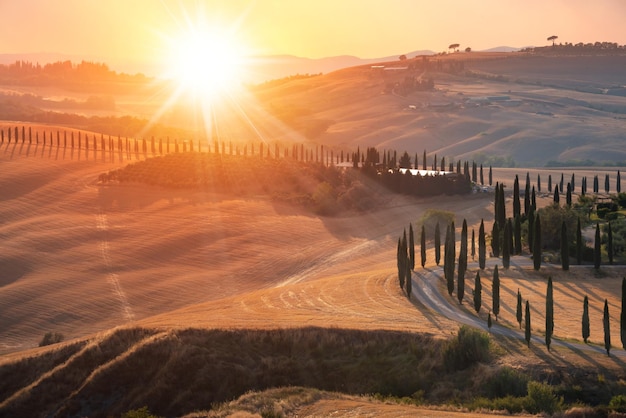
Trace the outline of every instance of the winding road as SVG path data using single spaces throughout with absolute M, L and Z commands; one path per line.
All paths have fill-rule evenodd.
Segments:
M 440 266 L 434 269 L 425 269 L 423 273 L 413 271 L 412 276 L 412 295 L 424 306 L 449 319 L 472 327 L 489 331 L 486 321 L 476 316 L 466 313 L 453 303 L 440 292 L 439 280 L 444 281 L 443 270 Z M 563 347 L 573 350 L 606 355 L 606 351 L 603 346 L 565 341 L 552 337 L 551 347 Z M 525 339 L 524 331 L 509 328 L 493 322 L 490 333 L 500 335 L 509 338 Z M 511 257 L 511 265 L 517 267 L 529 267 L 533 261 L 522 256 Z M 610 350 L 611 356 L 615 356 L 623 359 L 626 358 L 626 351 L 613 345 Z M 531 344 L 545 345 L 545 337 L 541 335 L 531 335 Z M 468 270 L 478 268 L 478 263 L 468 263 Z M 579 266 L 570 266 L 575 268 Z

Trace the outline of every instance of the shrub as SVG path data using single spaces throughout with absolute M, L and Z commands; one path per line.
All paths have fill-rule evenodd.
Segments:
M 434 233 L 437 222 L 445 233 L 445 227 L 450 224 L 455 220 L 455 216 L 453 212 L 448 211 L 444 210 L 432 209 L 428 209 L 418 221 L 417 224 L 418 228 L 421 228 L 422 224 L 425 228 L 426 236 L 430 238 L 430 237 L 434 237 Z
M 491 398 L 499 398 L 507 396 L 512 396 L 521 397 L 526 396 L 529 379 L 526 375 L 509 367 L 502 367 L 493 374 L 485 384 L 484 387 L 487 396 Z
M 549 414 L 552 414 L 563 409 L 563 398 L 555 395 L 552 387 L 546 384 L 532 381 L 528 383 L 527 389 L 528 393 L 526 400 L 526 405 L 525 409 L 532 414 L 536 414 L 541 412 L 545 412 Z
M 62 341 L 63 341 L 64 337 L 61 333 L 51 332 L 47 332 L 39 343 L 39 347 L 45 346 L 58 343 Z
M 444 349 L 443 356 L 445 366 L 450 370 L 463 370 L 479 362 L 489 360 L 489 336 L 483 332 L 464 325 L 460 328 L 456 337 L 450 341 Z
M 618 412 L 622 412 L 622 413 L 626 412 L 626 395 L 616 395 L 610 400 L 609 405 L 608 405 L 611 410 Z

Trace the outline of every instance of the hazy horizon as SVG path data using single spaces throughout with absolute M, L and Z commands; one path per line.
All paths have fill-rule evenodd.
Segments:
M 481 2 L 479 6 L 465 2 L 451 0 L 434 3 L 406 0 L 391 0 L 383 5 L 376 1 L 302 1 L 282 3 L 243 0 L 229 1 L 157 1 L 141 0 L 130 3 L 118 0 L 107 2 L 71 0 L 52 2 L 41 0 L 27 0 L 22 2 L 0 2 L 0 13 L 4 18 L 0 30 L 0 51 L 5 54 L 61 54 L 106 63 L 118 71 L 145 66 L 147 72 L 167 65 L 185 32 L 201 30 L 219 39 L 228 38 L 229 48 L 236 40 L 240 54 L 248 56 L 289 55 L 314 59 L 347 55 L 365 59 L 383 57 L 419 50 L 446 51 L 451 43 L 459 43 L 463 49 L 483 50 L 500 46 L 519 47 L 548 45 L 547 36 L 558 35 L 558 42 L 583 42 L 608 41 L 626 45 L 626 34 L 620 27 L 626 15 L 626 3 L 616 0 L 606 0 L 594 3 L 560 0 L 547 3 L 536 0 L 519 3 L 505 3 L 493 0 Z

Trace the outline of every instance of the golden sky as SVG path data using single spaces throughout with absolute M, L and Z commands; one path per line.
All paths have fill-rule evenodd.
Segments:
M 234 34 L 252 54 L 286 54 L 314 58 L 343 55 L 371 58 L 401 54 L 424 49 L 440 52 L 453 42 L 477 50 L 500 46 L 519 47 L 545 45 L 547 36 L 557 35 L 562 42 L 583 42 L 608 41 L 626 44 L 626 0 L 479 0 L 475 1 L 443 0 L 212 0 L 204 1 L 172 0 L 0 0 L 0 53 L 30 53 L 49 52 L 69 54 L 111 63 L 158 61 L 163 58 L 167 42 L 190 25 L 201 21 L 208 26 L 217 26 Z

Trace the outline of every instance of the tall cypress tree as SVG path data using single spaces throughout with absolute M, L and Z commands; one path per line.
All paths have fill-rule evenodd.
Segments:
M 594 249 L 594 267 L 597 271 L 600 267 L 601 263 L 601 247 L 600 230 L 599 223 L 597 223 L 596 228 L 595 234 Z
M 585 343 L 587 343 L 587 339 L 589 338 L 590 334 L 589 305 L 588 298 L 586 295 L 584 298 L 583 304 L 582 327 L 582 336 Z
M 446 232 L 446 237 L 444 247 L 444 275 L 446 280 L 448 293 L 452 295 L 454 288 L 453 273 L 454 275 L 454 267 L 452 266 L 451 251 L 451 225 L 448 225 Z
M 546 297 L 546 315 L 545 317 L 546 323 L 545 340 L 548 350 L 550 350 L 551 340 L 553 334 L 554 326 L 554 309 L 553 290 L 553 286 L 551 277 L 549 277 L 548 281 Z
M 562 192 L 564 189 L 564 176 L 562 172 L 561 177 L 561 179 L 559 185 L 559 190 Z
M 475 231 L 476 230 L 472 229 L 471 242 L 471 255 L 473 260 L 474 260 L 476 252 L 475 243 Z
M 476 313 L 479 313 L 481 308 L 482 302 L 482 286 L 479 271 L 476 272 L 475 280 L 473 297 L 474 307 Z
M 402 240 L 399 236 L 398 241 L 397 258 L 398 276 L 400 288 L 404 288 L 404 284 L 405 280 L 404 279 L 406 271 L 406 269 L 404 263 L 404 258 L 402 252 Z
M 598 193 L 599 191 L 599 180 L 597 175 L 594 176 L 593 191 L 594 193 Z
M 492 167 L 490 164 L 489 168 L 489 172 L 488 176 L 489 180 L 489 184 L 491 187 L 492 183 Z
M 587 189 L 587 178 L 586 176 L 582 178 L 581 185 L 581 195 L 585 196 Z
M 532 186 L 531 197 L 531 205 L 532 207 L 537 208 L 536 197 L 535 186 Z
M 427 161 L 426 150 L 423 151 L 422 168 L 423 170 L 427 170 Z
M 557 205 L 560 203 L 559 185 L 555 185 L 553 198 L 553 202 L 556 206 Z
M 530 203 L 530 186 L 527 182 L 525 189 L 524 198 L 524 213 L 527 214 L 529 213 L 531 204 Z
M 608 222 L 607 239 L 607 250 L 609 262 L 610 265 L 613 265 L 613 255 L 614 257 L 613 250 L 613 236 L 611 224 L 612 223 Z
M 620 320 L 620 337 L 623 348 L 626 348 L 626 278 L 623 278 L 622 283 L 621 307 Z
M 498 224 L 498 222 L 494 222 L 493 226 L 492 227 L 492 238 L 491 242 L 492 252 L 494 257 L 499 257 L 500 255 L 500 232 Z
M 562 269 L 565 271 L 569 270 L 569 244 L 567 234 L 567 226 L 564 220 L 561 227 L 561 257 Z
M 607 299 L 605 299 L 603 314 L 603 318 L 604 338 L 605 348 L 608 356 L 610 356 L 611 341 L 610 330 L 609 308 Z
M 480 181 L 481 185 L 484 185 L 484 179 L 483 170 L 483 166 L 484 165 L 480 164 Z
M 500 210 L 499 206 L 500 204 L 500 197 L 499 199 L 500 189 L 498 181 L 496 184 L 494 196 L 494 223 L 498 223 L 499 216 Z
M 538 213 L 533 225 L 534 229 L 533 236 L 533 265 L 535 270 L 539 270 L 541 266 L 542 258 L 542 250 L 541 227 L 540 217 Z
M 511 223 L 507 221 L 504 228 L 502 248 L 502 256 L 503 268 L 508 269 L 510 265 L 510 251 L 512 239 L 511 241 Z
M 409 264 L 410 270 L 414 270 L 415 266 L 415 251 L 414 234 L 412 226 L 412 222 L 410 225 L 409 232 L 409 241 L 408 245 L 409 253 Z
M 458 267 L 457 297 L 461 305 L 464 296 L 465 280 L 465 273 L 467 269 L 467 249 L 468 245 L 467 240 L 467 223 L 465 219 L 464 219 L 462 224 L 461 239 L 459 256 Z
M 567 184 L 566 199 L 566 203 L 567 207 L 571 207 L 572 203 L 572 187 L 570 183 Z
M 434 240 L 435 250 L 435 259 L 437 266 L 440 264 L 441 254 L 441 246 L 440 227 L 439 222 L 437 222 L 435 228 L 435 236 Z
M 523 315 L 522 308 L 522 297 L 519 289 L 518 287 L 517 297 L 516 316 L 518 322 L 520 330 L 522 326 Z
M 548 192 L 552 192 L 552 180 L 551 173 L 548 177 Z
M 575 173 L 572 173 L 571 182 L 570 180 L 571 189 L 572 194 L 575 190 Z
M 618 194 L 621 193 L 621 179 L 620 170 L 617 171 L 616 184 L 616 190 Z
M 478 246 L 479 244 L 479 266 L 481 270 L 485 268 L 486 258 L 486 243 L 484 226 L 484 222 L 481 218 L 481 223 L 479 229 Z
M 521 215 L 520 198 L 519 180 L 517 175 L 516 174 L 514 182 L 513 195 L 513 217 L 517 217 Z
M 609 174 L 606 174 L 605 177 L 605 192 L 608 194 L 610 190 L 609 184 Z
M 514 223 L 514 254 L 518 255 L 521 254 L 522 250 L 521 231 L 521 221 L 519 216 L 515 218 Z
M 410 267 L 407 262 L 406 276 L 407 275 L 406 285 L 406 289 L 407 297 L 410 301 L 411 297 L 412 289 L 412 276 Z
M 421 230 L 420 243 L 420 247 L 421 263 L 422 269 L 425 265 L 426 261 L 426 244 L 425 231 L 425 227 L 423 224 Z
M 577 264 L 580 265 L 582 264 L 583 244 L 582 238 L 581 223 L 580 218 L 578 218 L 577 223 L 576 244 L 576 250 Z
M 527 343 L 528 347 L 530 347 L 531 335 L 531 326 L 530 305 L 528 299 L 526 302 L 525 309 L 525 339 Z
M 499 276 L 498 267 L 499 266 L 495 265 L 493 274 L 492 289 L 492 312 L 493 310 L 497 322 L 500 309 L 500 281 Z

